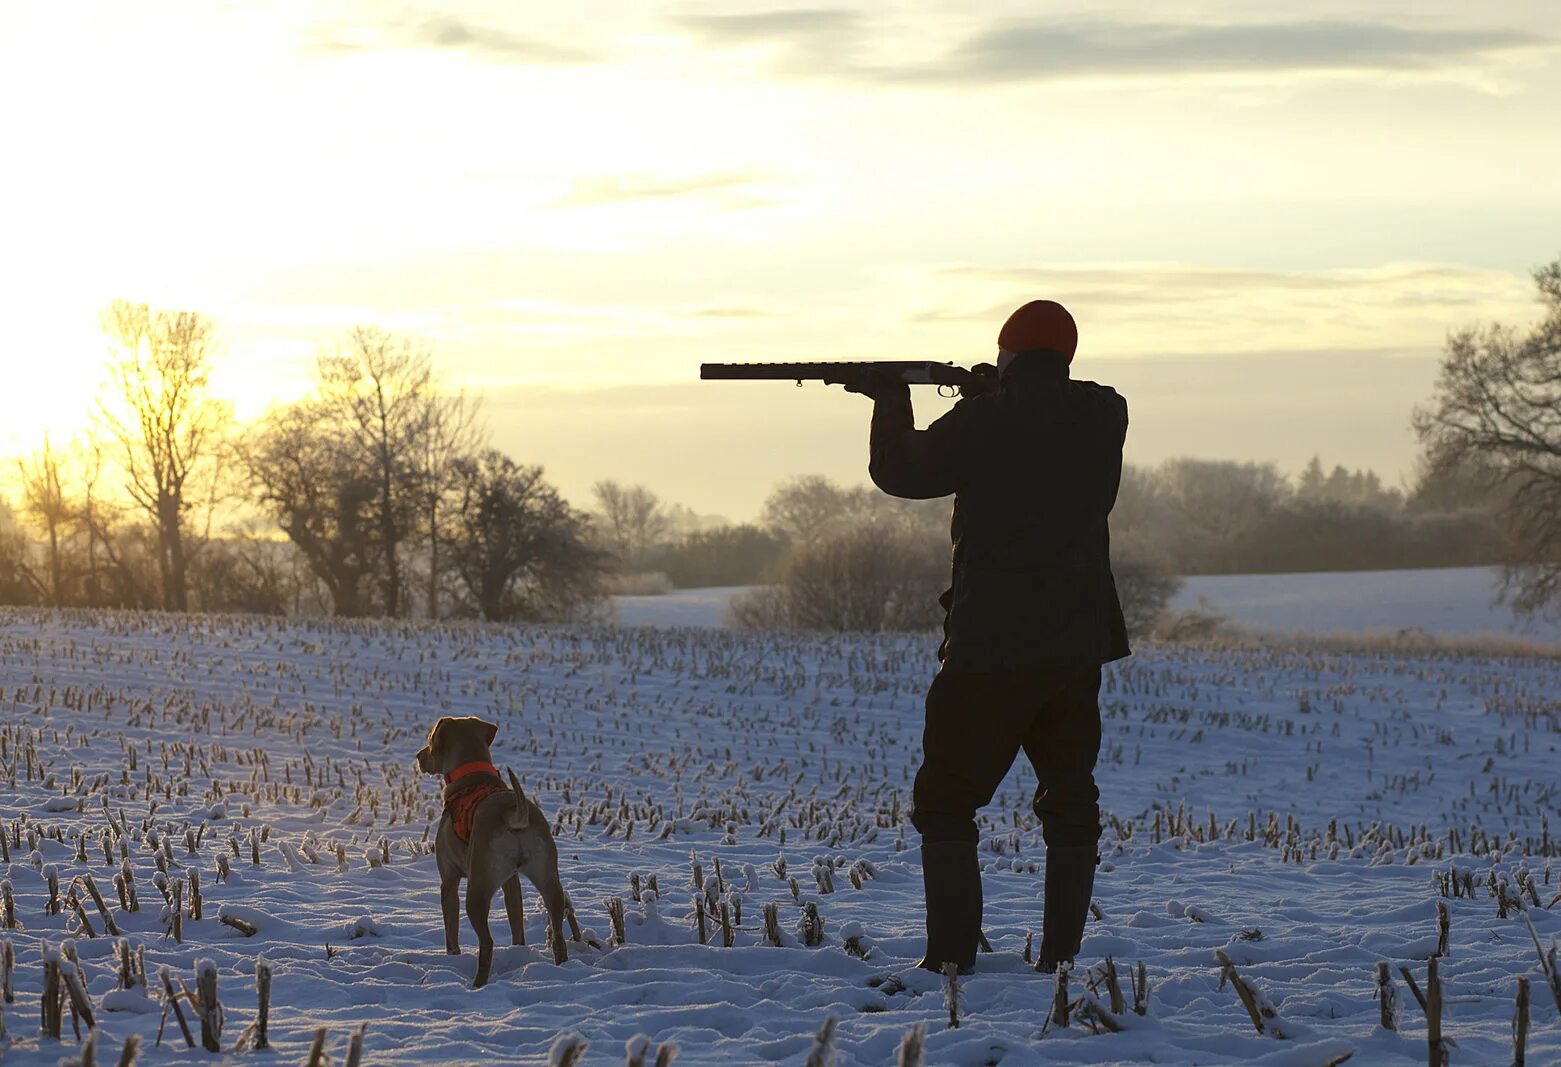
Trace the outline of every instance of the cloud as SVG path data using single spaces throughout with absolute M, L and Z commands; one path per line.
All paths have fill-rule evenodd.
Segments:
M 857 33 L 861 26 L 856 12 L 842 9 L 816 9 L 812 10 L 787 10 L 731 15 L 692 15 L 675 18 L 673 22 L 712 43 L 725 44 L 743 44 L 778 40 L 793 41 L 799 39 Z
M 1031 19 L 992 23 L 931 58 L 882 62 L 865 58 L 871 42 L 885 37 L 853 11 L 831 9 L 680 18 L 674 22 L 710 47 L 725 48 L 763 44 L 778 49 L 777 64 L 788 73 L 885 85 L 943 84 L 984 85 L 1107 78 L 1126 79 L 1248 74 L 1437 72 L 1522 51 L 1556 46 L 1556 40 L 1523 30 L 1500 28 L 1415 28 L 1368 20 L 1302 20 L 1229 24 L 1179 23 L 1097 19 Z
M 729 15 L 691 15 L 673 19 L 673 24 L 712 48 L 772 46 L 778 49 L 777 66 L 783 72 L 800 76 L 842 76 L 862 75 L 863 71 L 858 58 L 867 37 L 867 28 L 857 13 L 843 9 L 814 9 L 810 10 L 785 10 Z
M 1128 23 L 1095 20 L 1072 22 L 1015 22 L 989 27 L 932 64 L 883 71 L 886 80 L 930 80 L 982 84 L 1081 78 L 1288 72 L 1388 72 L 1433 69 L 1551 43 L 1540 36 L 1517 30 L 1413 29 L 1379 22 L 1318 20 L 1236 25 L 1181 25 L 1166 23 Z
M 521 36 L 497 26 L 476 23 L 450 14 L 441 14 L 423 18 L 392 18 L 371 27 L 315 26 L 308 33 L 306 45 L 316 53 L 329 55 L 363 52 L 388 47 L 411 47 L 460 51 L 495 62 L 538 65 L 568 65 L 595 62 L 598 57 L 590 51 L 553 41 Z
M 463 50 L 489 58 L 511 62 L 547 64 L 568 64 L 589 62 L 593 57 L 583 50 L 550 42 L 520 37 L 497 27 L 477 25 L 450 15 L 440 15 L 413 26 L 407 36 L 411 41 L 432 47 Z
M 575 180 L 569 194 L 559 205 L 573 207 L 619 204 L 639 201 L 723 195 L 731 194 L 767 183 L 772 180 L 763 175 L 739 172 L 730 172 L 674 178 L 633 175 L 584 177 Z M 750 206 L 753 201 L 743 200 L 743 206 Z
M 691 317 L 699 319 L 726 320 L 747 320 L 772 318 L 776 316 L 776 312 L 753 307 L 739 306 L 700 307 L 690 312 Z
M 1135 305 L 1184 307 L 1278 299 L 1288 303 L 1326 299 L 1405 307 L 1440 306 L 1471 306 L 1489 303 L 1494 298 L 1530 300 L 1531 285 L 1520 276 L 1503 271 L 1453 265 L 1404 263 L 1372 268 L 1281 271 L 1154 263 L 1087 267 L 1024 267 L 957 265 L 935 269 L 934 276 L 951 282 L 1054 295 L 1058 299 L 1083 304 L 1107 304 L 1118 309 Z M 1006 303 L 976 307 L 927 309 L 913 316 L 915 321 L 932 322 L 988 319 L 1013 309 Z
M 1397 262 L 1369 268 L 1286 270 L 1205 267 L 1174 263 L 1018 267 L 965 265 L 911 271 L 899 276 L 900 289 L 907 294 L 905 322 L 930 334 L 986 341 L 1015 308 L 1029 299 L 1048 298 L 1063 302 L 1075 316 L 1092 353 L 1125 356 L 1172 353 L 1199 353 L 1229 357 L 1260 351 L 1415 349 L 1428 356 L 1440 349 L 1448 330 L 1477 321 L 1526 322 L 1536 311 L 1532 282 L 1518 273 L 1454 264 Z

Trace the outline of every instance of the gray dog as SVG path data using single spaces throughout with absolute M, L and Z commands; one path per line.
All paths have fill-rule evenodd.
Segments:
M 488 920 L 494 894 L 502 887 L 514 945 L 525 944 L 520 873 L 536 887 L 546 908 L 555 963 L 562 964 L 568 959 L 562 930 L 566 900 L 558 871 L 557 850 L 543 812 L 523 792 L 511 771 L 507 787 L 491 761 L 490 748 L 499 727 L 475 717 L 442 717 L 435 723 L 416 759 L 421 772 L 443 775 L 445 807 L 437 832 L 435 852 L 441 879 L 440 894 L 447 953 L 459 954 L 459 881 L 467 878 L 466 912 L 480 943 L 474 987 L 484 986 L 489 978 L 494 944 Z

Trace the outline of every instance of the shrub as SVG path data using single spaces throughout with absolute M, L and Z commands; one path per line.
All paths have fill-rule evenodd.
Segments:
M 750 628 L 781 628 L 838 631 L 915 631 L 935 628 L 940 614 L 936 599 L 948 582 L 948 549 L 937 541 L 890 522 L 862 519 L 834 529 L 795 549 L 782 570 L 777 585 L 756 590 L 735 599 L 730 612 L 734 625 Z
M 1152 631 L 1181 585 L 1183 580 L 1173 573 L 1168 556 L 1144 537 L 1127 533 L 1113 539 L 1112 568 L 1128 632 L 1131 637 L 1146 636 Z
M 676 588 L 689 588 L 752 585 L 765 580 L 772 575 L 786 552 L 788 543 L 785 537 L 751 524 L 722 526 L 693 533 L 674 544 L 650 552 L 650 561 L 665 573 Z

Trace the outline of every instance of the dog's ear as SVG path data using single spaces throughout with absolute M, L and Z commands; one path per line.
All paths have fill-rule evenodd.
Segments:
M 480 719 L 476 719 L 476 724 L 484 730 L 485 734 L 484 744 L 491 746 L 495 740 L 499 727 L 495 724 L 490 723 Z

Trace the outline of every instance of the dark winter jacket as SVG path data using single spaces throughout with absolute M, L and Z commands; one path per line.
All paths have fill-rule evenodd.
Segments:
M 1110 567 L 1108 517 L 1118 491 L 1128 418 L 1126 401 L 1110 387 L 1069 378 L 1067 362 L 1057 353 L 1040 350 L 1020 354 L 1007 369 L 997 392 L 965 398 L 925 430 L 915 430 L 908 386 L 879 392 L 872 418 L 870 476 L 879 489 L 897 497 L 922 499 L 954 494 L 952 587 L 939 599 L 946 612 L 945 639 L 939 653 L 946 670 L 992 671 L 1103 663 L 1129 655 L 1121 607 Z

